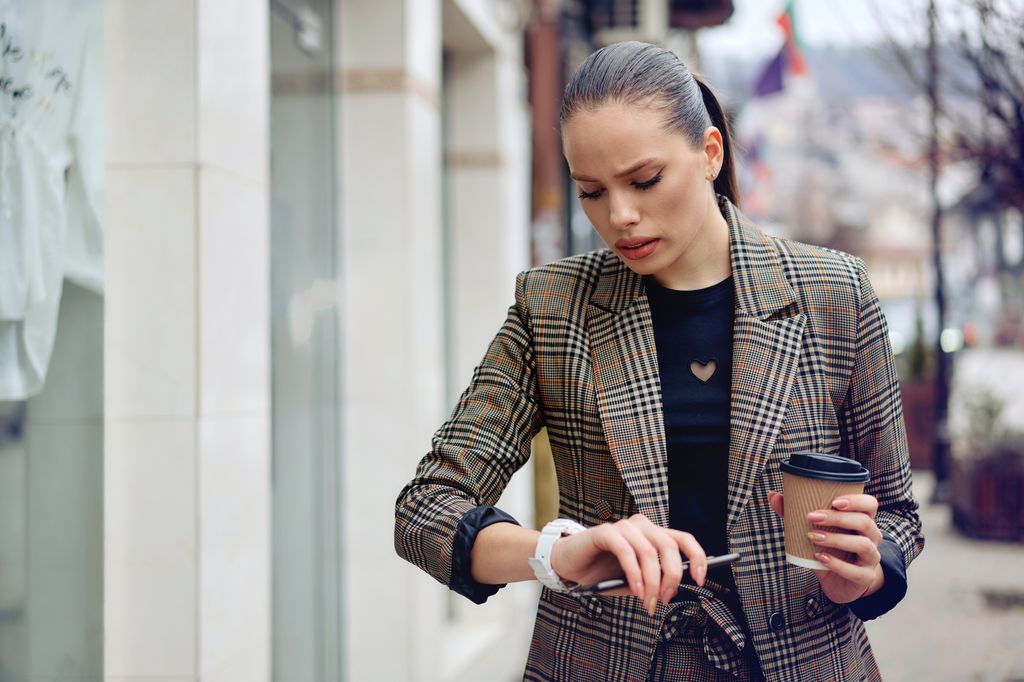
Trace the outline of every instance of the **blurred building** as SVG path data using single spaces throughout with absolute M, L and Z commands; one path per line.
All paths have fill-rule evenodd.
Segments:
M 991 186 L 971 184 L 951 205 L 946 218 L 947 259 L 951 291 L 962 293 L 951 298 L 950 325 L 964 330 L 966 345 L 1024 347 L 1024 217 L 1019 210 L 1003 205 L 992 196 Z
M 506 314 L 516 272 L 529 266 L 529 125 L 521 35 L 529 7 L 514 0 L 275 0 L 260 2 L 107 0 L 99 40 L 106 140 L 92 138 L 104 151 L 104 284 L 102 297 L 65 283 L 56 348 L 44 395 L 0 405 L 0 496 L 0 680 L 478 680 L 523 667 L 535 597 L 529 584 L 511 588 L 478 609 L 398 559 L 393 548 L 393 503 Z M 532 495 L 527 471 L 500 504 L 531 523 Z M 5 25 L 4 54 L 28 56 L 30 45 L 13 44 Z M 55 11 L 40 32 L 55 35 L 66 29 Z

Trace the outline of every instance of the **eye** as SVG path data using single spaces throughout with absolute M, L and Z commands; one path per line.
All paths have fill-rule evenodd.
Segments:
M 660 172 L 650 179 L 646 181 L 640 182 L 636 182 L 630 183 L 635 187 L 641 191 L 649 189 L 655 185 L 661 180 L 662 176 Z
M 591 192 L 588 192 L 582 189 L 581 188 L 578 194 L 578 198 L 582 200 L 589 199 L 596 199 L 600 197 L 604 190 L 602 189 L 595 190 Z

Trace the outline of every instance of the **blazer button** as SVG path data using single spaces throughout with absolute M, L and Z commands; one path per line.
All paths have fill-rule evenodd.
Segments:
M 583 614 L 590 620 L 600 620 L 603 614 L 603 606 L 601 600 L 594 597 L 586 596 L 581 598 Z
M 782 631 L 785 627 L 784 616 L 779 612 L 773 612 L 768 619 L 768 624 L 771 629 L 777 632 Z

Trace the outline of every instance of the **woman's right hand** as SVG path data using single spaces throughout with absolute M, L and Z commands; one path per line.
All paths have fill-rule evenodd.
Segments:
M 629 586 L 609 591 L 608 595 L 633 595 L 639 597 L 650 614 L 655 615 L 658 600 L 667 603 L 676 595 L 683 576 L 681 552 L 689 559 L 690 573 L 697 585 L 703 585 L 707 569 L 705 552 L 691 533 L 659 527 L 640 513 L 613 523 L 605 523 L 559 539 L 552 548 L 551 565 L 556 574 L 565 580 L 587 585 L 624 575 Z

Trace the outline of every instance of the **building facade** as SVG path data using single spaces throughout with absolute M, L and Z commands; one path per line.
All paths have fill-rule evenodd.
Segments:
M 536 596 L 533 585 L 511 586 L 478 609 L 396 557 L 393 547 L 393 504 L 513 302 L 514 274 L 529 266 L 530 142 L 522 42 L 526 3 L 483 0 L 107 0 L 102 12 L 103 283 L 101 296 L 66 281 L 47 395 L 0 404 L 0 484 L 10 509 L 0 527 L 0 680 L 448 680 L 513 679 L 522 673 Z M 532 472 L 523 471 L 500 503 L 527 523 L 532 523 Z

